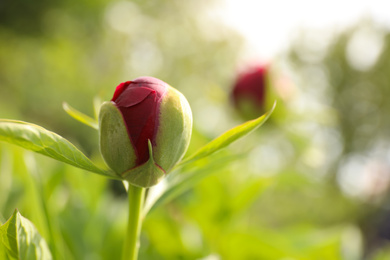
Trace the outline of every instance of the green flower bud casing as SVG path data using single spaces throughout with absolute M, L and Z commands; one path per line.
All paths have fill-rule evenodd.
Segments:
M 178 91 L 162 81 L 151 77 L 142 77 L 134 80 L 125 82 L 118 85 L 111 101 L 103 103 L 100 110 L 99 119 L 100 149 L 106 163 L 116 174 L 134 185 L 142 187 L 149 187 L 156 184 L 180 161 L 188 147 L 191 135 L 192 125 L 192 115 L 190 107 L 185 97 Z

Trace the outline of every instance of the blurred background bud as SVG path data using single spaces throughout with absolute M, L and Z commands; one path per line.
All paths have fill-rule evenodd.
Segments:
M 257 66 L 248 69 L 240 73 L 237 78 L 233 86 L 231 95 L 234 106 L 241 116 L 248 120 L 255 118 L 263 114 L 266 109 L 265 105 L 266 101 L 266 95 L 268 92 L 267 88 L 268 88 L 268 66 Z

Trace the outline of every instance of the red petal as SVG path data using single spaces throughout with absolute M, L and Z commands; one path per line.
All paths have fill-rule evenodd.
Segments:
M 144 98 L 143 101 L 136 104 L 132 106 L 124 107 L 118 107 L 120 110 L 124 119 L 132 143 L 137 153 L 137 165 L 143 164 L 149 159 L 148 146 L 148 138 L 153 142 L 155 138 L 156 125 L 158 120 L 157 109 L 158 109 L 157 105 L 155 101 L 156 97 L 156 93 L 153 91 L 151 94 Z
M 117 86 L 115 91 L 114 94 L 114 95 L 111 101 L 115 101 L 121 94 L 132 82 L 133 81 L 127 81 L 122 83 L 121 83 Z
M 127 87 L 118 98 L 113 101 L 120 107 L 130 107 L 142 102 L 149 95 L 153 92 L 154 93 L 155 91 L 149 88 L 141 87 Z
M 124 119 L 131 142 L 136 151 L 137 157 L 136 165 L 140 165 L 144 163 L 149 159 L 148 144 L 148 139 L 151 139 L 152 145 L 156 145 L 155 140 L 157 130 L 159 122 L 159 110 L 161 101 L 167 90 L 168 85 L 164 82 L 155 78 L 149 77 L 141 77 L 131 81 L 124 82 L 118 85 L 112 99 L 120 111 Z

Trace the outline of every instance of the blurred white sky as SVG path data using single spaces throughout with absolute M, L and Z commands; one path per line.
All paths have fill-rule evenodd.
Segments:
M 259 58 L 268 59 L 287 46 L 294 32 L 299 28 L 330 28 L 341 29 L 356 22 L 362 18 L 366 18 L 370 17 L 376 21 L 384 24 L 390 29 L 390 0 L 333 0 L 323 1 L 301 0 L 275 0 L 271 1 L 255 0 L 222 0 L 217 12 L 223 22 L 236 29 L 248 40 L 249 48 L 250 52 Z

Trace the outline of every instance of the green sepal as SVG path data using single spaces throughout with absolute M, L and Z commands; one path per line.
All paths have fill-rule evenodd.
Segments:
M 149 160 L 145 163 L 135 168 L 129 170 L 123 173 L 121 176 L 131 184 L 136 186 L 145 188 L 153 186 L 160 182 L 160 180 L 166 175 L 165 171 L 156 164 L 153 158 L 153 154 L 152 145 L 150 140 L 148 140 Z
M 166 94 L 164 97 L 160 107 L 159 125 L 156 140 L 157 145 L 154 148 L 154 159 L 159 166 L 168 172 L 172 169 L 177 162 L 179 162 L 184 155 L 189 145 L 192 131 L 192 114 L 190 106 L 184 95 L 175 89 L 169 86 Z
M 103 157 L 108 166 L 119 176 L 130 169 L 136 167 L 136 156 L 135 151 L 132 145 L 122 116 L 119 109 L 111 102 L 104 102 L 100 109 L 99 120 L 100 150 Z

